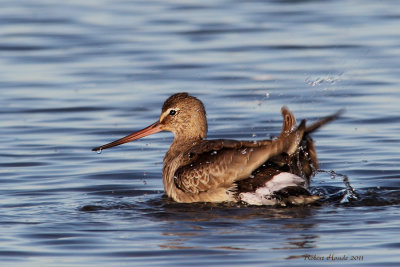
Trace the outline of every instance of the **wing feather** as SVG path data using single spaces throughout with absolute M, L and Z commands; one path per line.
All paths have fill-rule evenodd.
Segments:
M 302 138 L 305 128 L 305 121 L 297 128 L 296 121 L 292 113 L 286 108 L 282 108 L 282 113 L 284 120 L 280 137 L 275 140 L 264 140 L 255 142 L 247 141 L 223 140 L 217 140 L 203 141 L 184 153 L 186 160 L 182 167 L 178 168 L 175 174 L 175 183 L 177 187 L 184 191 L 196 194 L 210 190 L 218 187 L 231 188 L 234 182 L 243 179 L 248 178 L 254 170 L 270 158 L 283 153 L 293 153 L 298 146 Z

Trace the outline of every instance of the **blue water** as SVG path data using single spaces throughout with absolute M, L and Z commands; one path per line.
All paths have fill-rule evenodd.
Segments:
M 1 1 L 0 18 L 0 266 L 240 266 L 289 266 L 326 265 L 400 266 L 400 152 L 400 6 L 397 0 L 281 1 L 27 1 Z M 172 140 L 171 133 L 162 133 L 98 154 L 91 149 L 142 128 L 157 120 L 163 102 L 170 94 L 185 90 L 205 102 L 209 121 L 209 138 L 228 138 L 254 140 L 276 136 L 281 128 L 280 106 L 287 105 L 299 119 L 313 120 L 346 107 L 346 113 L 338 120 L 314 134 L 322 170 L 311 183 L 312 191 L 325 197 L 318 205 L 301 207 L 249 207 L 203 204 L 177 204 L 164 197 L 161 177 L 162 159 Z M 332 261 L 330 255 L 343 258 Z

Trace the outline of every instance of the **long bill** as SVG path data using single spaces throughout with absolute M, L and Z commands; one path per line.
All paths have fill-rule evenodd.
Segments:
M 97 147 L 93 148 L 92 151 L 99 151 L 116 146 L 129 142 L 133 141 L 152 134 L 162 131 L 161 125 L 159 121 L 158 121 L 143 129 L 119 139 L 104 145 Z

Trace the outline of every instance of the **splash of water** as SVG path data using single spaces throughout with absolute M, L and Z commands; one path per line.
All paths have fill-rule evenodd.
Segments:
M 319 170 L 316 172 L 321 173 L 327 173 L 329 174 L 331 179 L 335 179 L 336 177 L 340 177 L 342 180 L 346 188 L 345 189 L 345 193 L 340 201 L 341 204 L 348 203 L 352 201 L 355 201 L 360 199 L 359 195 L 358 194 L 352 186 L 351 185 L 348 176 L 343 174 L 338 173 L 333 170 L 325 171 L 327 170 Z

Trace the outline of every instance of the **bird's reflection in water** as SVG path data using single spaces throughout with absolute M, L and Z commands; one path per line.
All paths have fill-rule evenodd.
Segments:
M 305 218 L 309 222 L 318 207 L 287 207 L 283 208 L 271 207 L 245 207 L 238 205 L 204 204 L 180 204 L 164 199 L 159 213 L 153 214 L 156 219 L 164 221 L 163 227 L 160 233 L 163 237 L 158 247 L 168 249 L 200 249 L 228 251 L 256 251 L 269 249 L 282 250 L 311 249 L 315 247 L 319 236 L 315 234 L 310 234 L 317 224 L 303 222 Z M 286 259 L 300 258 L 304 254 L 287 256 Z M 247 244 L 259 242 L 259 250 Z M 208 243 L 204 243 L 204 236 L 208 236 Z

